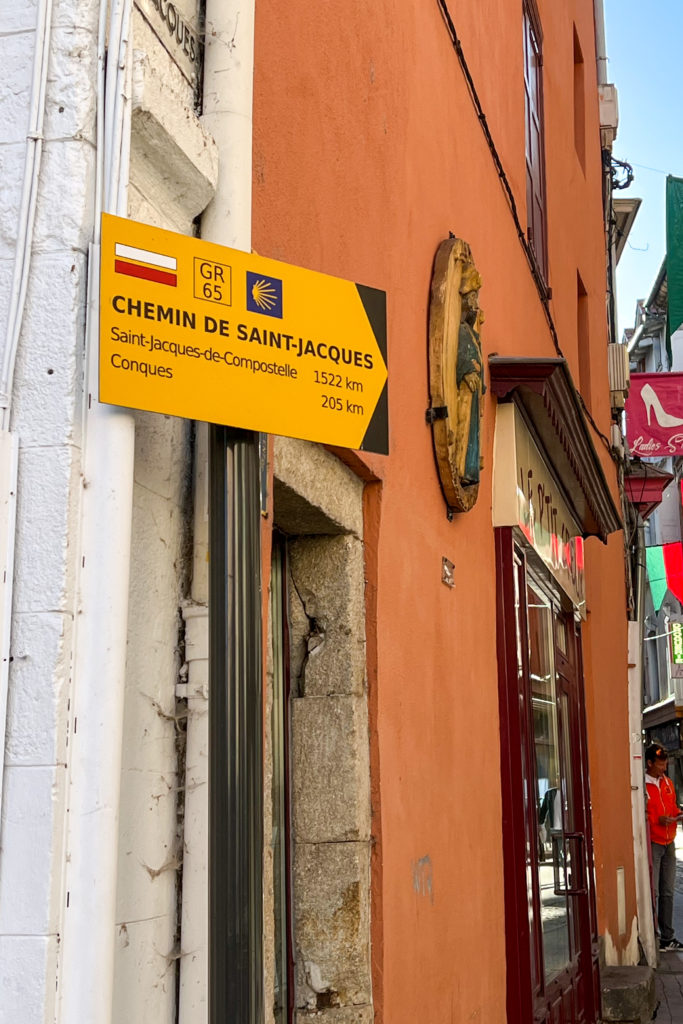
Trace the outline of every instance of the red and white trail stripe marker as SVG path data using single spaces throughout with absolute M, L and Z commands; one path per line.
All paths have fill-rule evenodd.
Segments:
M 148 280 L 173 287 L 177 287 L 177 262 L 176 258 L 159 253 L 126 245 L 121 243 L 115 243 L 115 272 L 132 277 Z

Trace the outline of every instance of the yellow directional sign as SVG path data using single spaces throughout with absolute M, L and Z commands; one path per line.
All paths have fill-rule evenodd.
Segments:
M 102 218 L 100 301 L 100 398 L 102 402 L 382 453 L 388 453 L 388 425 L 385 292 L 337 278 L 106 214 Z

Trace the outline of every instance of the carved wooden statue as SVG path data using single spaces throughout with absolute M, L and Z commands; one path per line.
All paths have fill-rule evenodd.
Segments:
M 481 464 L 481 420 L 485 387 L 483 381 L 483 361 L 479 330 L 484 318 L 478 302 L 481 279 L 475 267 L 469 245 L 461 239 L 450 238 L 441 243 L 436 255 L 431 293 L 429 331 L 430 387 L 431 406 L 426 416 L 432 425 L 436 459 L 442 488 L 449 511 L 468 511 L 477 500 Z

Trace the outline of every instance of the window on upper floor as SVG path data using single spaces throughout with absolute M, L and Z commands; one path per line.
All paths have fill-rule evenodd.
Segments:
M 589 410 L 591 409 L 591 357 L 589 323 L 588 297 L 586 288 L 577 270 L 577 332 L 579 379 L 579 390 L 584 401 Z
M 525 131 L 527 223 L 527 234 L 542 277 L 547 280 L 547 245 L 545 180 L 543 124 L 542 53 L 542 36 L 540 22 L 534 0 L 523 0 L 524 42 Z
M 582 168 L 585 172 L 585 69 L 581 47 L 576 28 L 574 25 L 573 39 L 574 57 L 574 72 L 573 93 L 575 149 Z

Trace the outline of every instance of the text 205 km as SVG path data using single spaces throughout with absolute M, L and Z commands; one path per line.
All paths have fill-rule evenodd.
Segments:
M 352 402 L 347 399 L 345 401 L 339 397 L 331 395 L 322 395 L 322 407 L 335 411 L 344 412 L 354 415 L 364 415 L 364 406 Z

